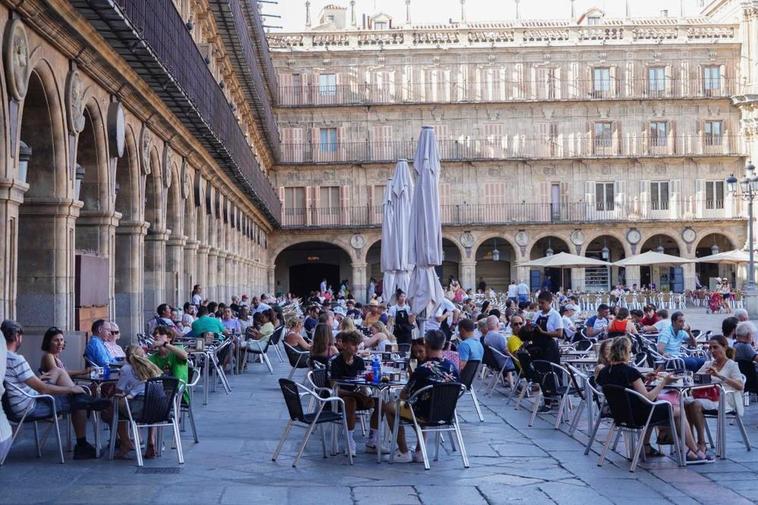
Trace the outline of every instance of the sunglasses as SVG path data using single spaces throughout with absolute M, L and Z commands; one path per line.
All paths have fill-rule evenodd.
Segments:
M 120 331 L 118 330 L 115 331 L 111 330 L 111 334 L 117 335 L 120 334 Z
M 521 322 L 512 322 L 511 325 L 514 326 L 522 326 L 525 324 Z

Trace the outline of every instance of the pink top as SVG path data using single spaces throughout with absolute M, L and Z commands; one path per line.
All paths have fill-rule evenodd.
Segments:
M 114 342 L 108 341 L 104 341 L 104 344 L 109 353 L 113 358 L 117 358 L 121 357 L 125 358 L 125 353 L 123 349 L 119 345 Z

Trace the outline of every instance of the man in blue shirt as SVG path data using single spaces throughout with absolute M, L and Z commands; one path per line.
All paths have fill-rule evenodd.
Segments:
M 105 346 L 104 342 L 111 332 L 109 326 L 104 319 L 99 319 L 93 322 L 91 329 L 92 335 L 85 349 L 85 357 L 96 366 L 103 367 L 107 364 L 111 364 L 116 363 L 115 358 L 110 354 Z
M 474 337 L 475 323 L 470 319 L 464 319 L 459 322 L 459 334 L 461 341 L 457 348 L 459 354 L 460 368 L 462 371 L 468 361 L 477 361 L 481 362 L 483 358 L 484 350 L 480 341 Z
M 668 357 L 679 358 L 683 359 L 686 369 L 694 372 L 700 369 L 706 360 L 689 356 L 683 355 L 682 350 L 682 346 L 685 342 L 694 346 L 696 342 L 695 337 L 691 334 L 689 325 L 686 324 L 683 313 L 678 310 L 671 315 L 671 325 L 663 329 L 658 337 L 657 346 L 658 352 Z

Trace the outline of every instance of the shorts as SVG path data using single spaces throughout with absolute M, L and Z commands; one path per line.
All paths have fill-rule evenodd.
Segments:
M 144 395 L 139 395 L 129 400 L 129 408 L 132 415 L 132 418 L 136 420 L 140 418 L 143 409 L 144 403 Z M 119 404 L 119 414 L 122 419 L 127 419 L 128 416 L 125 405 L 120 401 Z
M 47 399 L 37 399 L 33 410 L 29 415 L 29 417 L 35 417 L 39 418 L 48 417 L 53 416 L 51 402 Z M 57 414 L 65 413 L 69 413 L 71 410 L 70 398 L 66 395 L 60 395 L 58 396 L 53 396 L 54 401 Z

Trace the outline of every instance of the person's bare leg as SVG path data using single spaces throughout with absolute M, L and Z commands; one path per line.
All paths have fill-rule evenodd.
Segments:
M 80 410 L 76 410 L 71 413 L 71 423 L 74 428 L 75 434 L 77 439 L 81 439 L 86 437 L 86 411 Z
M 75 385 L 72 379 L 64 369 L 59 368 L 55 368 L 46 373 L 51 383 L 63 387 L 71 387 Z
M 404 428 L 401 424 L 398 429 L 397 444 L 398 450 L 403 453 L 407 453 L 408 449 L 405 437 Z M 395 411 L 394 413 L 394 409 L 385 409 L 385 417 L 390 430 L 394 429 Z
M 693 425 L 697 433 L 697 445 L 700 450 L 705 451 L 706 446 L 705 429 L 705 420 L 702 407 L 699 402 L 695 401 L 686 405 L 685 408 L 688 420 L 691 425 Z

